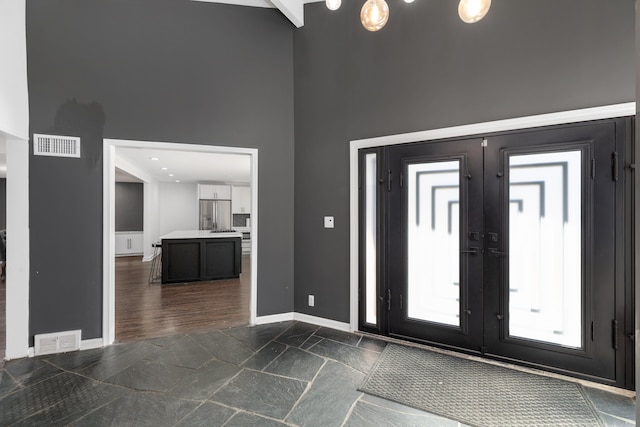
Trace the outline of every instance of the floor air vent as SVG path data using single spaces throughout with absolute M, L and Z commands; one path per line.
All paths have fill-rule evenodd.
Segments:
M 34 134 L 34 155 L 46 156 L 65 157 L 80 158 L 80 137 L 75 137 L 54 135 Z
M 73 351 L 80 349 L 81 334 L 81 330 L 75 330 L 69 331 L 55 333 L 35 335 L 35 355 L 41 355 Z

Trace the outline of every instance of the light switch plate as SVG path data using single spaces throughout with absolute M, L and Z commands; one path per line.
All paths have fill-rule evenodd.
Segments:
M 325 216 L 324 219 L 324 228 L 334 228 L 334 217 L 332 216 Z

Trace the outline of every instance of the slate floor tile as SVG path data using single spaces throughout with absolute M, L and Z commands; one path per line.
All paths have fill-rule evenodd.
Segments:
M 310 348 L 314 345 L 323 340 L 323 338 L 315 335 L 311 335 L 304 343 L 300 345 L 300 348 L 305 350 Z
M 358 347 L 373 351 L 380 353 L 386 348 L 387 344 L 385 341 L 379 340 L 364 336 L 362 336 L 361 339 L 357 345 Z
M 45 356 L 46 360 L 50 363 L 62 369 L 76 372 L 81 370 L 100 361 L 104 357 L 107 350 L 102 348 L 94 349 L 82 351 L 76 351 L 60 354 Z
M 324 327 L 319 328 L 314 334 L 315 335 L 324 338 L 326 338 L 349 345 L 356 346 L 360 339 L 360 337 L 354 334 Z
M 18 384 L 4 369 L 0 373 L 0 398 L 5 395 L 13 391 L 20 386 Z
M 328 339 L 324 339 L 308 350 L 309 351 L 324 357 L 330 358 L 345 364 L 363 373 L 368 373 L 379 357 L 380 353 L 344 344 Z
M 106 379 L 107 382 L 136 390 L 164 392 L 176 384 L 182 378 L 193 373 L 191 369 L 143 360 Z
M 118 387 L 109 385 L 92 380 L 87 380 L 87 382 L 69 394 L 66 398 L 50 407 L 31 416 L 13 425 L 16 426 L 53 425 L 66 425 L 78 419 L 91 412 L 97 408 L 110 402 L 122 396 L 126 391 Z
M 83 389 L 88 383 L 94 383 L 90 379 L 69 373 L 64 372 L 60 374 L 36 383 L 28 387 L 22 388 L 0 399 L 0 425 L 5 426 L 22 420 L 40 411 L 48 408 L 62 401 L 73 393 Z
M 262 370 L 274 360 L 279 355 L 286 350 L 287 346 L 284 344 L 276 342 L 272 342 L 265 346 L 253 356 L 243 363 L 243 367 L 258 370 Z
M 296 348 L 290 347 L 281 355 L 263 370 L 263 371 L 310 382 L 325 362 L 325 359 Z
M 191 334 L 190 337 L 204 348 L 216 358 L 225 361 L 238 365 L 241 364 L 255 353 L 244 344 L 233 337 L 225 335 L 216 330 L 215 331 Z
M 203 367 L 194 371 L 178 380 L 176 384 L 168 390 L 167 394 L 187 399 L 203 400 L 208 398 L 231 378 L 239 372 L 241 368 L 227 362 L 213 360 Z
M 259 350 L 286 330 L 294 323 L 292 322 L 282 322 L 273 324 L 259 325 L 252 327 L 242 327 L 223 330 L 221 332 L 227 335 L 231 336 L 245 344 L 248 347 L 255 351 Z
M 225 427 L 282 427 L 288 425 L 277 421 L 262 417 L 254 414 L 250 414 L 245 412 L 239 412 L 225 424 Z
M 162 350 L 154 353 L 147 359 L 150 360 L 163 363 L 168 365 L 184 367 L 195 369 L 200 368 L 214 357 L 200 345 L 188 336 L 181 336 L 178 338 L 174 339 L 172 343 L 162 348 Z
M 227 420 L 237 411 L 211 402 L 204 402 L 201 406 L 197 407 L 194 411 L 180 421 L 176 426 L 185 426 L 220 427 L 224 425 Z
M 589 387 L 582 387 L 596 409 L 600 412 L 620 418 L 632 421 L 635 420 L 636 412 L 636 406 L 634 400 L 628 397 Z
M 155 427 L 172 426 L 189 414 L 198 406 L 200 402 L 178 399 L 174 399 L 154 393 L 132 392 L 101 407 L 82 418 L 72 423 L 73 426 L 90 426 L 90 427 L 107 425 L 122 426 L 150 426 Z
M 133 343 L 112 345 L 104 348 L 100 358 L 93 363 L 78 371 L 80 373 L 101 381 L 114 375 L 128 367 L 146 358 L 151 357 L 152 354 L 160 350 L 158 347 L 146 342 L 137 342 Z
M 22 385 L 27 386 L 54 376 L 60 374 L 62 370 L 52 365 L 41 358 L 25 358 L 8 362 L 5 369 L 12 377 Z
M 345 419 L 354 402 L 363 394 L 356 390 L 364 379 L 365 375 L 336 362 L 328 361 L 321 370 L 309 389 L 287 418 L 287 422 L 306 427 L 340 426 Z
M 426 413 L 419 414 L 397 411 L 360 401 L 358 400 L 344 427 L 359 427 L 382 426 L 407 427 L 423 426 L 438 427 L 459 427 L 459 422 L 439 417 Z
M 230 406 L 274 418 L 281 419 L 285 417 L 306 388 L 306 382 L 281 377 L 256 371 L 245 369 L 209 399 Z
M 293 325 L 277 338 L 277 341 L 294 347 L 300 347 L 312 334 L 320 328 L 316 326 L 303 323 L 294 323 Z

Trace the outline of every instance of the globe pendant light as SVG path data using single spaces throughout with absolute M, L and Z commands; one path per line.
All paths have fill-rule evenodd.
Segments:
M 368 31 L 374 32 L 383 28 L 387 22 L 389 17 L 389 9 L 385 0 L 367 0 L 363 7 L 362 7 L 360 16 L 362 24 Z
M 330 10 L 334 11 L 340 8 L 341 4 L 341 0 L 326 0 L 326 7 Z
M 461 20 L 467 23 L 474 23 L 482 19 L 487 13 L 491 5 L 491 0 L 460 0 L 458 11 Z

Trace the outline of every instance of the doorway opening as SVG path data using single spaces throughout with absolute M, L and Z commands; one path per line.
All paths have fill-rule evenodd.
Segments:
M 118 341 L 148 338 L 191 331 L 254 323 L 256 315 L 257 261 L 257 149 L 139 141 L 105 139 L 104 188 L 104 238 L 105 244 L 104 329 L 105 345 Z M 163 284 L 160 275 L 151 271 L 152 266 L 159 263 L 160 238 L 176 231 L 198 230 L 199 190 L 207 183 L 242 187 L 245 205 L 250 207 L 250 239 L 243 240 L 245 253 L 242 257 L 242 272 L 236 280 L 203 281 L 195 283 Z M 137 230 L 124 229 L 121 222 L 116 227 L 115 168 L 135 177 L 142 187 L 143 207 L 143 226 L 130 225 Z M 232 215 L 237 224 L 242 222 L 241 232 L 246 230 L 248 213 L 241 215 Z M 247 166 L 234 170 L 234 160 Z M 243 168 L 244 176 L 233 175 Z M 119 241 L 127 239 L 126 246 Z
M 632 152 L 632 119 L 613 119 L 534 129 L 487 132 L 486 126 L 476 135 L 436 139 L 421 143 L 358 148 L 359 174 L 358 271 L 360 302 L 358 309 L 357 329 L 534 367 L 625 388 L 633 389 L 633 317 L 631 266 L 627 261 L 632 242 L 626 226 L 634 216 L 629 197 L 632 180 L 624 158 Z

